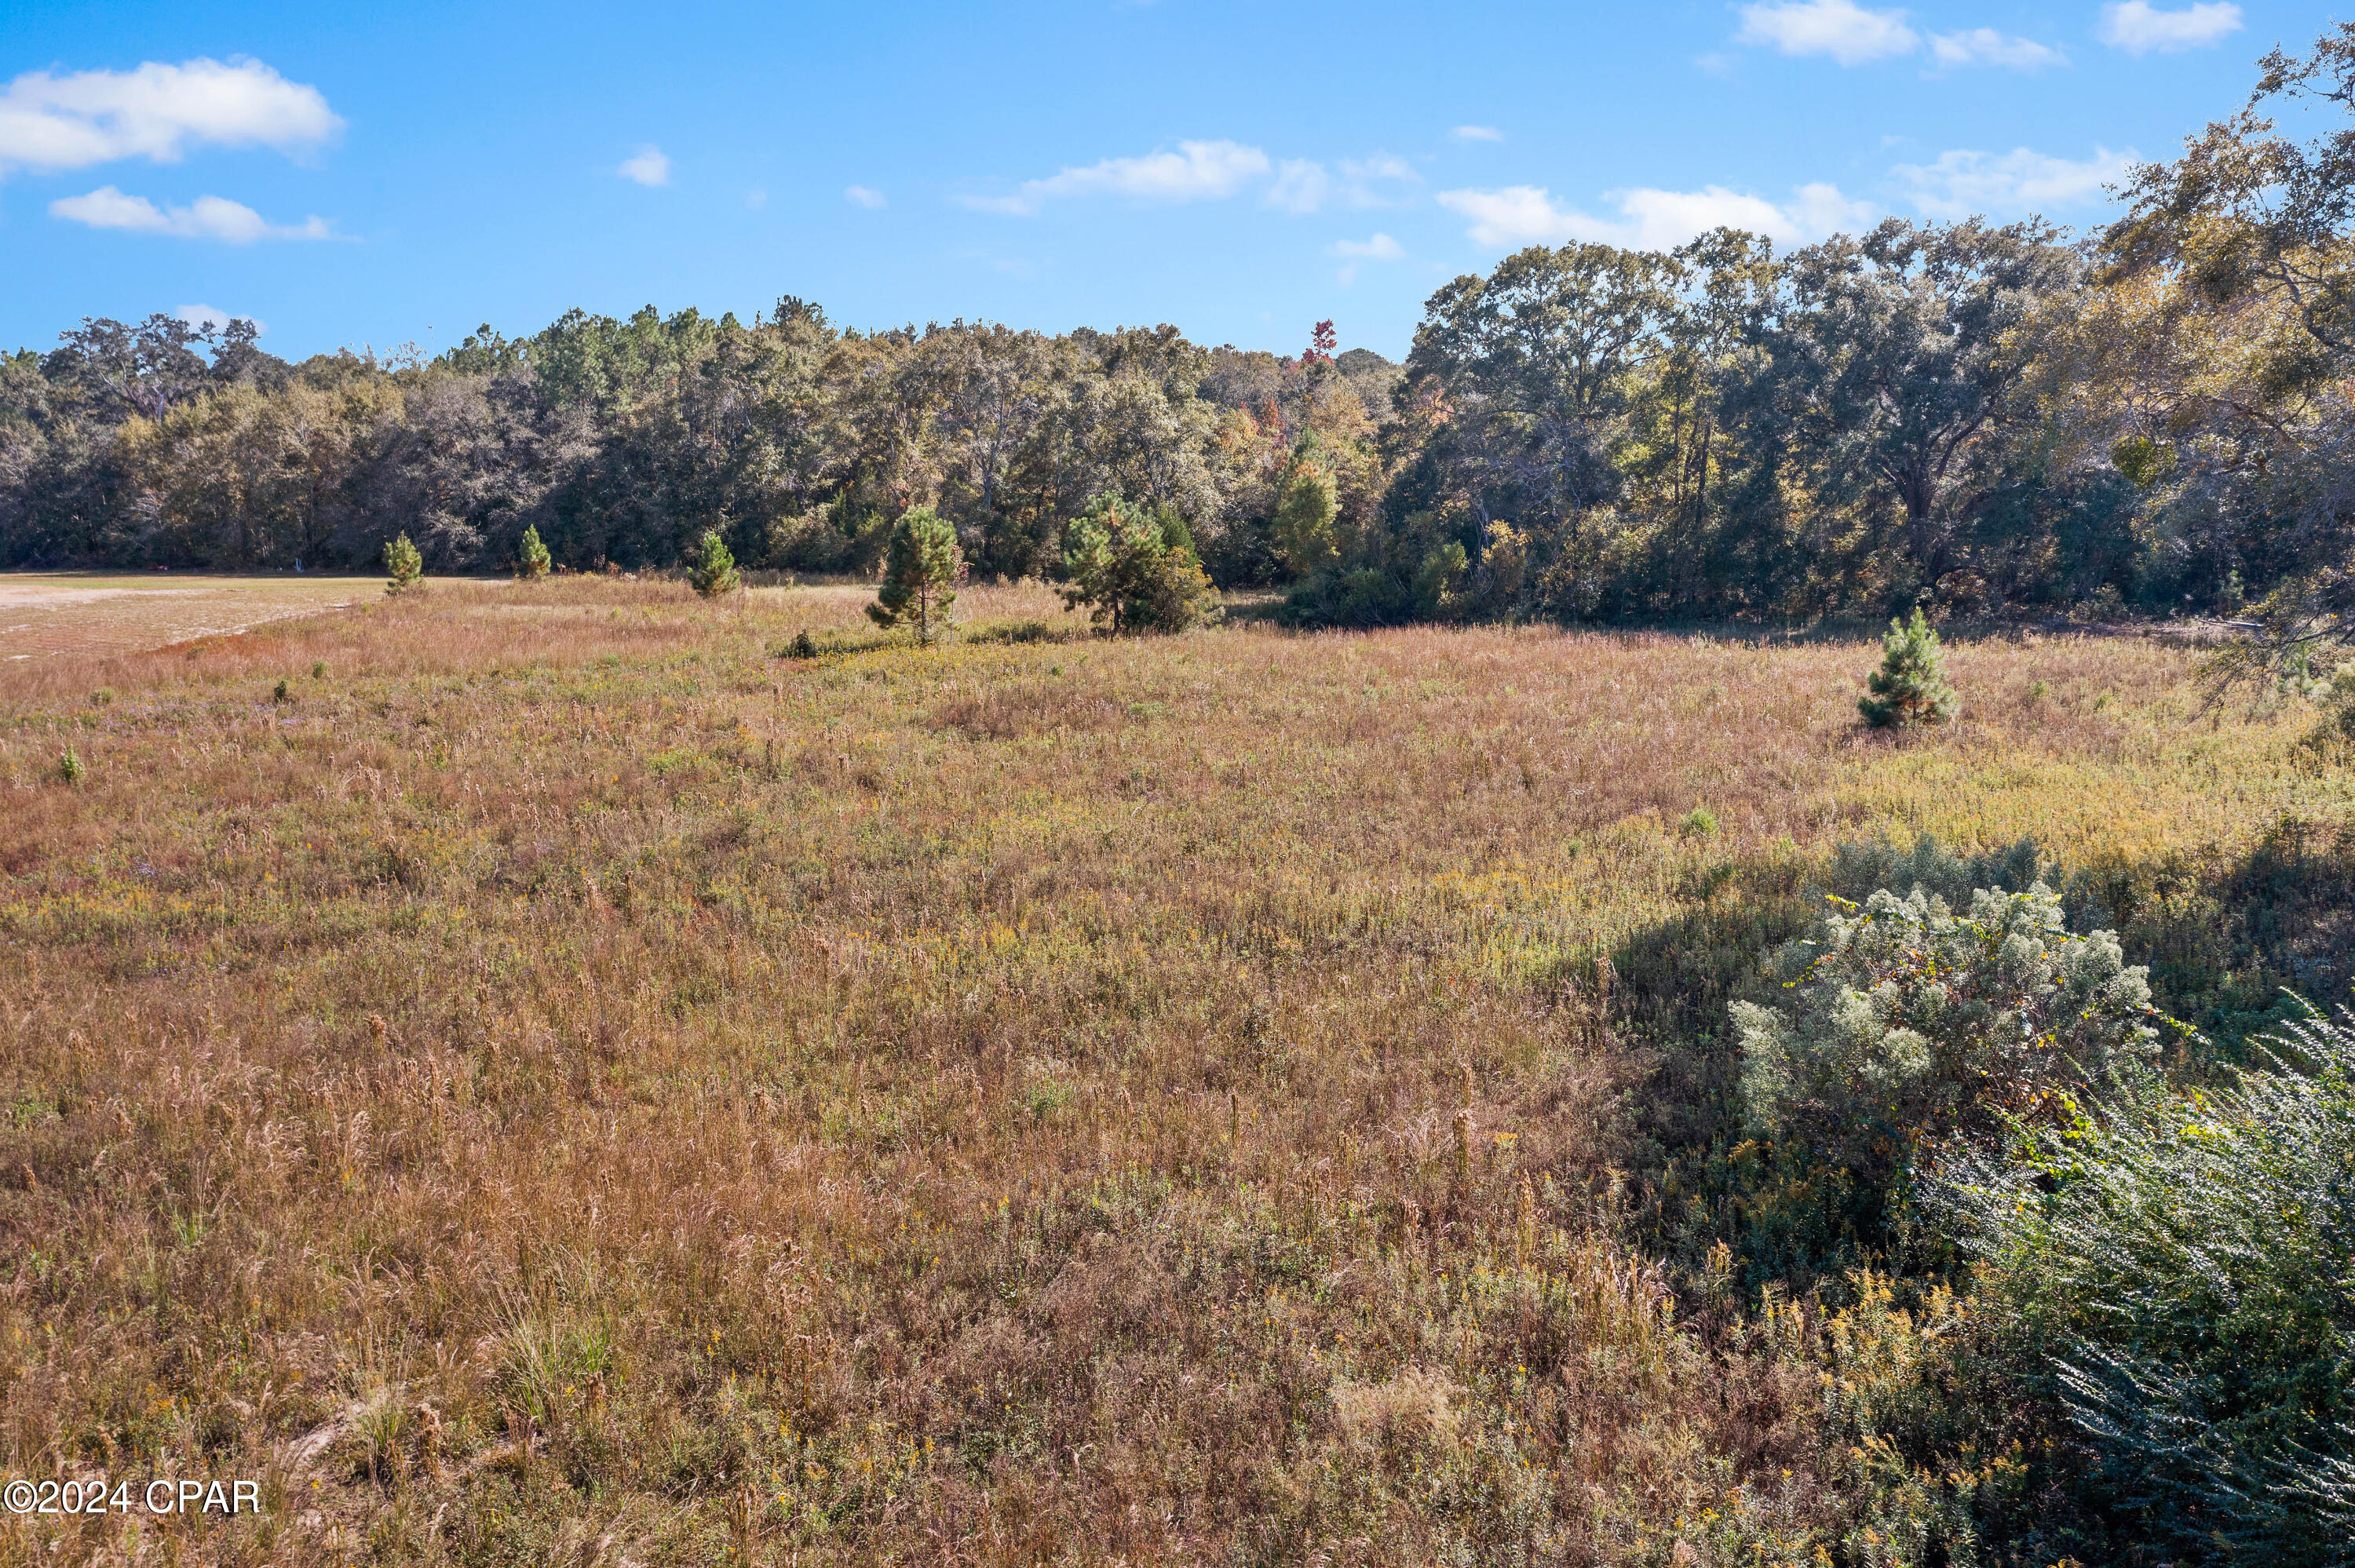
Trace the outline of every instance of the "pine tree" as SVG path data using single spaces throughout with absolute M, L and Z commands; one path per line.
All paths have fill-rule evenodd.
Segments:
M 551 569 L 551 556 L 533 525 L 527 528 L 519 543 L 517 576 L 521 580 L 534 581 L 546 577 Z
M 1218 615 L 1217 594 L 1202 569 L 1180 518 L 1173 511 L 1148 512 L 1116 496 L 1098 496 L 1068 530 L 1063 567 L 1070 586 L 1060 590 L 1068 607 L 1090 606 L 1093 621 L 1116 635 L 1145 631 L 1178 631 Z
M 1942 650 L 1937 637 L 1917 605 L 1909 623 L 1893 620 L 1884 641 L 1884 662 L 1867 678 L 1870 695 L 1859 700 L 1859 714 L 1873 726 L 1907 727 L 1951 721 L 1958 710 L 1958 698 L 1945 676 Z
M 422 566 L 421 555 L 405 532 L 384 546 L 383 562 L 389 579 L 387 589 L 388 595 L 399 595 L 417 588 L 421 584 Z
M 701 537 L 697 555 L 689 567 L 689 579 L 697 592 L 707 599 L 719 597 L 736 591 L 742 585 L 734 559 L 718 531 L 707 529 Z
M 1307 577 L 1338 558 L 1335 524 L 1337 508 L 1334 482 L 1320 444 L 1312 432 L 1296 450 L 1283 478 L 1272 531 L 1273 547 L 1294 577 Z
M 876 603 L 868 608 L 868 614 L 879 627 L 891 628 L 904 625 L 913 628 L 919 644 L 928 644 L 946 628 L 949 609 L 956 599 L 954 585 L 963 580 L 965 569 L 953 525 L 929 508 L 918 507 L 904 514 L 894 527 L 888 545 L 885 573 Z

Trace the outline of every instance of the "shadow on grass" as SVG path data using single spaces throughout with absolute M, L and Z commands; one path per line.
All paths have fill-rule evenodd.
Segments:
M 1609 956 L 1610 1013 L 1615 1036 L 1636 1054 L 1640 1075 L 1615 1120 L 1624 1141 L 1617 1159 L 1636 1181 L 1651 1245 L 1692 1271 L 1717 1241 L 1734 1246 L 1753 1286 L 1774 1279 L 1797 1290 L 1893 1245 L 1859 1216 L 1851 1199 L 1785 1163 L 1770 1171 L 1743 1137 L 1738 1093 L 1740 1051 L 1728 1017 L 1732 1001 L 1780 1000 L 1766 962 L 1780 945 L 1805 936 L 1830 895 L 1859 901 L 1880 886 L 1905 893 L 1919 885 L 1962 908 L 1976 887 L 2019 891 L 2040 880 L 2061 891 L 2072 930 L 2115 929 L 2128 963 L 2148 966 L 2156 1005 L 2200 1031 L 2199 1042 L 2169 1061 L 2170 1070 L 2198 1075 L 2250 1059 L 2252 1038 L 2297 1012 L 2292 992 L 2328 1007 L 2347 1003 L 2355 972 L 2355 818 L 2334 825 L 2283 817 L 2243 856 L 2062 865 L 2046 859 L 2032 840 L 1974 856 L 1950 855 L 1926 837 L 1903 850 L 1883 839 L 1839 845 L 1829 857 L 1762 856 L 1726 862 L 1688 880 L 1681 913 L 1623 939 Z

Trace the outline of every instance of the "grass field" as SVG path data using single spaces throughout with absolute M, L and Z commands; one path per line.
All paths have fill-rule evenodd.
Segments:
M 205 1473 L 262 1482 L 259 1520 L 8 1519 L 0 1561 L 537 1563 L 1807 1562 L 1826 1511 L 1818 1374 L 1784 1317 L 1739 1319 L 1719 1278 L 1646 1247 L 1669 1081 L 1646 1012 L 1727 983 L 1677 932 L 1734 931 L 1846 838 L 1928 832 L 1966 848 L 2033 834 L 2069 863 L 2193 888 L 2298 821 L 2346 821 L 2355 780 L 2300 743 L 2311 715 L 2200 709 L 2188 653 L 2130 639 L 2027 638 L 1954 647 L 1963 722 L 1916 742 L 1864 732 L 1853 708 L 1871 645 L 1441 628 L 1312 639 L 1241 627 L 1131 643 L 1095 641 L 1041 588 L 971 589 L 953 647 L 872 646 L 853 589 L 766 589 L 714 608 L 672 584 L 463 585 L 157 652 L 0 662 L 0 1466 L 12 1477 Z M 805 626 L 830 649 L 815 662 L 777 656 Z

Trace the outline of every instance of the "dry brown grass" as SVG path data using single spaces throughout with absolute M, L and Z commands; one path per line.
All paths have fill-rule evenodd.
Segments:
M 459 588 L 169 653 L 0 668 L 0 1467 L 14 1476 L 192 1469 L 267 1478 L 261 1522 L 8 1521 L 0 1562 L 77 1552 L 216 1562 L 1427 1562 L 1452 1554 L 1668 1563 L 1733 1528 L 1798 1542 L 1819 1510 L 1805 1433 L 1812 1392 L 1764 1337 L 1679 1323 L 1670 1277 L 1627 1242 L 1612 1161 L 1635 1062 L 1611 1037 L 1601 954 L 1710 898 L 1713 866 L 1806 857 L 1873 828 L 1994 843 L 2033 831 L 2065 855 L 2230 854 L 2283 812 L 2345 813 L 2350 781 L 2296 746 L 2294 716 L 2193 722 L 2185 654 L 2127 641 L 1986 641 L 1953 651 L 1966 722 L 1919 742 L 1864 733 L 1851 705 L 1870 647 L 1442 629 L 1316 639 L 1237 629 L 1131 644 L 1087 641 L 1044 589 L 973 590 L 959 609 L 1048 640 L 858 651 L 856 590 L 765 590 L 714 607 L 671 585 L 569 581 L 526 589 Z M 774 655 L 805 625 L 848 650 L 809 663 Z

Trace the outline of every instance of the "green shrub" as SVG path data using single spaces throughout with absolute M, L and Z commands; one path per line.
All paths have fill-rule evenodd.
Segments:
M 779 656 L 798 660 L 814 660 L 819 656 L 819 649 L 807 629 L 804 628 L 797 630 L 794 636 L 781 652 Z
M 994 624 L 970 632 L 965 640 L 974 644 L 1020 645 L 1062 641 L 1058 632 L 1046 622 L 1036 619 Z
M 1976 892 L 1986 888 L 2006 893 L 2026 892 L 2040 881 L 2055 887 L 2062 882 L 2062 867 L 2046 860 L 2034 838 L 2024 838 L 2002 848 L 1966 857 L 1943 849 L 1931 834 L 1919 834 L 1910 848 L 1901 849 L 1886 836 L 1844 842 L 1835 846 L 1832 864 L 1823 881 L 1823 890 L 1859 903 L 1882 888 L 1904 896 L 1922 890 L 1942 898 L 1951 906 L 1967 906 Z M 2073 924 L 2085 924 L 2072 907 Z
M 1859 700 L 1859 713 L 1872 726 L 1907 727 L 1949 722 L 1958 710 L 1958 699 L 1945 677 L 1942 648 L 1936 635 L 1917 605 L 1909 622 L 1892 621 L 1883 642 L 1884 662 L 1868 677 L 1869 696 Z
M 535 581 L 547 577 L 551 568 L 551 556 L 540 537 L 535 525 L 527 526 L 518 546 L 517 577 L 521 580 Z
M 949 613 L 956 599 L 955 585 L 964 579 L 965 569 L 954 525 L 926 506 L 905 512 L 892 530 L 887 550 L 883 582 L 867 613 L 877 625 L 889 629 L 905 626 L 912 630 L 920 645 L 930 643 L 947 628 Z
M 1867 1223 L 1923 1147 L 1955 1132 L 1986 1133 L 2051 1092 L 2078 1088 L 2151 1053 L 2157 1033 L 2145 969 L 2126 967 L 2115 932 L 2071 936 L 2058 895 L 2039 882 L 2021 893 L 1977 890 L 1964 916 L 1925 886 L 1902 896 L 1883 887 L 1860 904 L 1833 896 L 1834 912 L 1778 955 L 1774 966 L 1792 999 L 1781 1007 L 1735 1001 L 1730 1010 L 1742 1047 L 1739 1097 L 1748 1135 L 1852 1183 Z
M 697 592 L 706 599 L 718 598 L 736 591 L 742 586 L 734 558 L 717 530 L 707 529 L 700 537 L 696 555 L 689 566 L 689 580 Z
M 2171 1088 L 2147 1076 L 2107 1105 L 2021 1134 L 2008 1162 L 1988 1156 L 1956 1161 L 1926 1185 L 1931 1202 L 1958 1224 L 1985 1268 L 1984 1309 L 2000 1314 L 2019 1353 L 2035 1366 L 2096 1458 L 2094 1479 L 2139 1534 L 2179 1561 L 2240 1564 L 2355 1564 L 2355 1028 L 2328 1023 L 2312 1011 L 2272 1037 L 2276 1059 L 2266 1068 L 2231 1075 L 2222 1088 Z
M 61 781 L 69 787 L 78 787 L 87 776 L 86 767 L 75 749 L 69 747 L 60 756 L 58 767 L 58 774 Z
M 1090 606 L 1093 623 L 1117 635 L 1139 631 L 1179 631 L 1217 615 L 1216 594 L 1184 532 L 1182 522 L 1169 512 L 1150 513 L 1114 495 L 1099 496 L 1067 532 L 1063 568 L 1071 585 L 1062 590 L 1068 607 Z
M 383 563 L 389 577 L 387 590 L 389 595 L 398 595 L 418 588 L 421 584 L 422 562 L 421 554 L 406 534 L 402 533 L 394 540 L 387 543 L 383 551 Z

